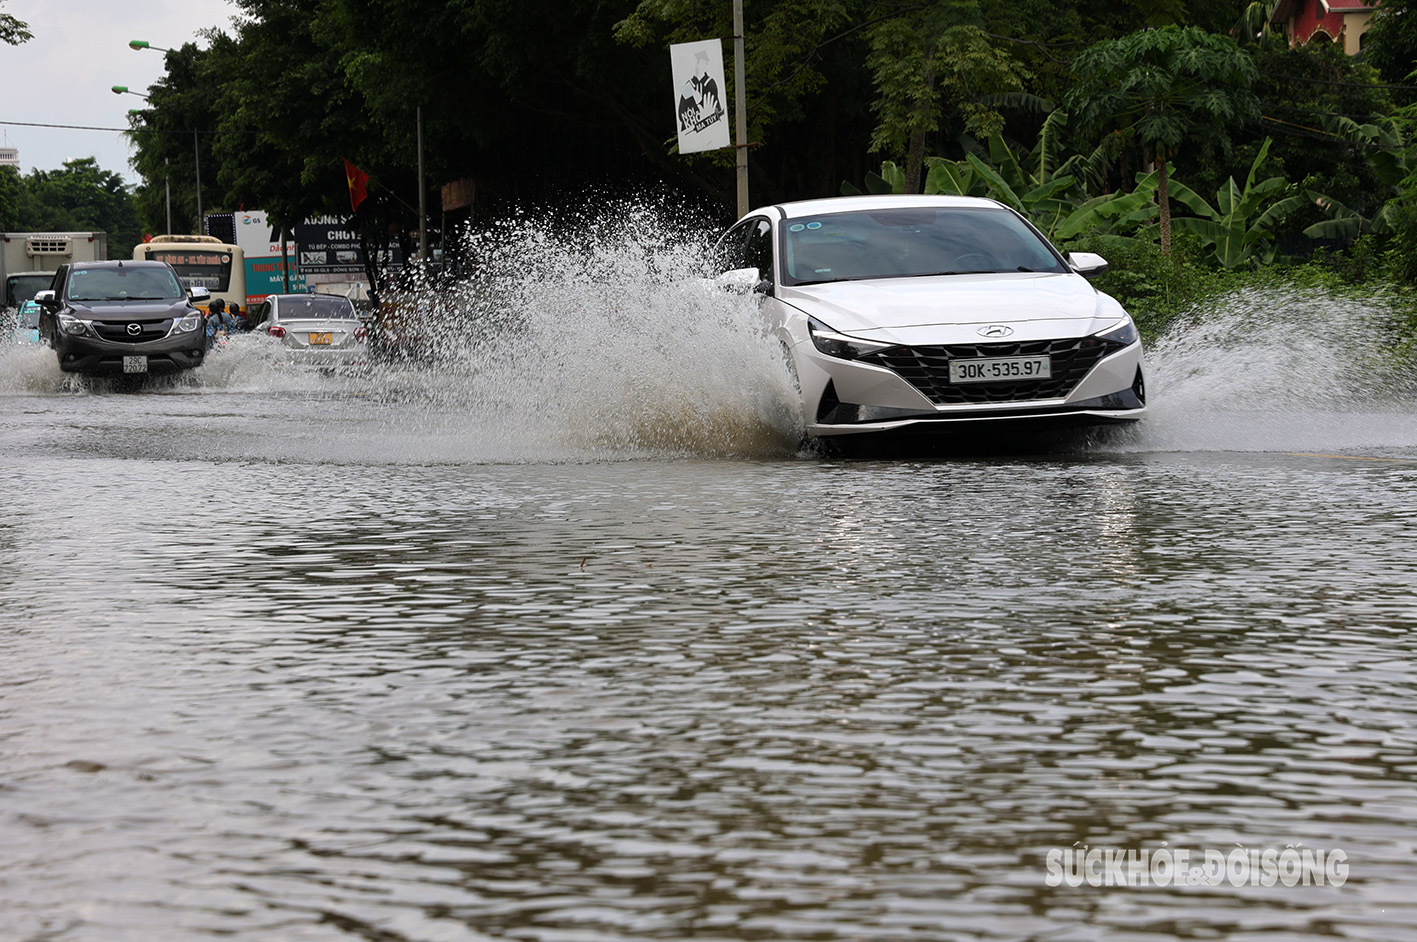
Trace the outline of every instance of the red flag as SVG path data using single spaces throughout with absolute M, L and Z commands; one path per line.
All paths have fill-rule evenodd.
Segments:
M 366 185 L 369 179 L 369 175 L 358 168 L 346 159 L 344 159 L 345 171 L 349 192 L 352 212 L 356 212 L 361 203 L 368 197 Z
M 142 242 L 146 244 L 151 242 L 153 237 L 150 233 L 144 232 L 142 238 Z

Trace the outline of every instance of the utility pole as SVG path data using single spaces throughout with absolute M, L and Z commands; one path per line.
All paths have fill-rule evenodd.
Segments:
M 734 56 L 736 147 L 737 191 L 738 215 L 741 219 L 749 210 L 747 151 L 747 127 L 745 93 L 745 46 L 743 4 L 742 0 L 734 0 Z
M 421 105 L 417 109 L 418 182 L 419 194 L 419 239 L 418 258 L 420 262 L 426 262 L 427 258 L 426 191 L 424 176 L 423 128 L 421 114 Z
M 196 178 L 197 222 L 197 234 L 203 235 L 204 221 L 201 192 L 200 171 L 199 141 L 198 132 L 194 130 L 194 154 Z

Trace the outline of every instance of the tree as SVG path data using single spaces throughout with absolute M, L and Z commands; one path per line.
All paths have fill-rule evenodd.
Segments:
M 872 149 L 905 156 L 905 184 L 907 192 L 919 192 L 928 135 L 938 130 L 946 112 L 955 112 L 962 121 L 962 131 L 983 138 L 1002 130 L 1003 116 L 980 100 L 983 95 L 1022 88 L 1022 71 L 1008 55 L 993 46 L 988 36 L 969 20 L 978 20 L 977 6 L 971 2 L 934 3 L 883 19 L 867 30 L 871 49 L 866 62 L 872 72 L 877 96 L 872 108 L 880 118 L 871 139 Z
M 1185 144 L 1228 151 L 1230 129 L 1259 115 L 1258 100 L 1250 90 L 1257 76 L 1253 63 L 1231 39 L 1194 28 L 1167 27 L 1100 42 L 1079 56 L 1071 66 L 1075 83 L 1066 100 L 1075 125 L 1091 130 L 1096 136 L 1119 132 L 1138 142 L 1147 158 L 1157 163 L 1161 250 L 1170 253 L 1171 233 L 1167 162 Z
M 24 192 L 23 181 L 18 168 L 11 166 L 0 166 L 0 231 L 15 231 L 19 229 L 20 209 Z
M 19 45 L 33 38 L 27 24 L 8 14 L 0 13 L 0 41 L 10 45 Z M 0 0 L 0 5 L 4 4 L 7 0 Z
M 127 256 L 138 237 L 138 222 L 129 188 L 117 173 L 101 169 L 93 157 L 67 161 L 60 170 L 35 170 L 23 177 L 12 167 L 0 168 L 0 226 L 9 231 L 102 231 L 108 234 L 109 253 L 116 257 Z
M 212 150 L 221 115 L 221 90 L 234 68 L 234 42 L 224 34 L 214 30 L 206 34 L 212 46 L 205 50 L 190 42 L 165 54 L 165 74 L 148 89 L 148 106 L 130 114 L 130 136 L 135 146 L 134 167 L 144 179 L 135 196 L 143 225 L 154 232 L 165 230 L 167 189 L 170 185 L 175 229 L 201 233 L 202 220 L 198 218 L 199 201 L 204 214 L 220 207 L 222 194 L 218 185 L 219 167 Z
M 1310 202 L 1308 196 L 1293 193 L 1293 187 L 1283 176 L 1274 176 L 1257 182 L 1258 173 L 1269 152 L 1270 140 L 1266 139 L 1249 170 L 1243 188 L 1231 176 L 1217 192 L 1214 207 L 1187 187 L 1177 185 L 1177 199 L 1184 202 L 1197 215 L 1176 219 L 1178 230 L 1195 232 L 1221 266 L 1228 269 L 1257 262 L 1270 263 L 1276 254 L 1275 231 L 1284 217 Z
M 1383 0 L 1374 15 L 1371 26 L 1365 36 L 1364 57 L 1368 64 L 1375 68 L 1384 82 L 1396 85 L 1413 85 L 1413 76 L 1417 74 L 1417 0 Z M 1417 103 L 1417 92 L 1409 87 L 1396 96 L 1401 104 Z
M 218 179 L 229 202 L 266 209 L 270 221 L 286 233 L 310 216 L 347 212 L 342 159 L 347 154 L 359 161 L 368 151 L 364 98 L 352 89 L 339 65 L 340 34 L 320 18 L 322 0 L 285 0 L 279 4 L 248 0 L 242 4 L 250 16 L 238 23 L 230 64 L 221 87 L 213 154 L 219 165 Z

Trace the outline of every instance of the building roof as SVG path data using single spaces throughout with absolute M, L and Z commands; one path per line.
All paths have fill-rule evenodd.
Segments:
M 1277 0 L 1270 22 L 1274 24 L 1282 24 L 1301 13 L 1305 6 L 1312 5 L 1317 7 L 1316 14 L 1320 17 L 1331 12 L 1340 14 L 1351 13 L 1370 12 L 1377 9 L 1379 2 L 1365 2 L 1365 0 Z

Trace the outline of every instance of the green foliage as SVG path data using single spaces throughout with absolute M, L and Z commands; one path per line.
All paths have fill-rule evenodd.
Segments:
M 1392 224 L 1396 236 L 1388 242 L 1388 247 L 1383 259 L 1385 269 L 1396 282 L 1409 286 L 1417 286 L 1417 196 L 1409 191 L 1404 197 L 1393 202 Z
M 1100 237 L 1083 238 L 1060 244 L 1062 251 L 1094 252 L 1107 258 L 1109 269 L 1093 282 L 1098 289 L 1116 298 L 1130 313 L 1147 339 L 1153 339 L 1161 334 L 1182 315 L 1200 303 L 1225 291 L 1234 284 L 1225 275 L 1215 272 L 1206 262 L 1198 239 L 1188 234 L 1178 234 L 1173 252 L 1166 256 L 1154 242 Z
M 153 232 L 166 232 L 167 198 L 170 186 L 173 229 L 181 234 L 201 232 L 198 216 L 199 172 L 202 209 L 207 213 L 222 208 L 222 194 L 218 187 L 219 165 L 213 151 L 220 114 L 220 91 L 226 75 L 234 73 L 233 42 L 221 33 L 212 33 L 212 47 L 205 50 L 190 42 L 165 54 L 166 74 L 148 89 L 148 105 L 130 115 L 130 137 L 135 147 L 134 166 L 144 180 L 134 195 L 143 226 Z
M 1071 64 L 1075 83 L 1065 100 L 1079 128 L 1101 138 L 1118 131 L 1140 144 L 1147 159 L 1155 158 L 1160 169 L 1158 195 L 1162 252 L 1168 252 L 1171 240 L 1167 161 L 1183 144 L 1229 151 L 1229 129 L 1259 115 L 1258 101 L 1250 90 L 1257 75 L 1253 64 L 1231 39 L 1192 28 L 1167 27 L 1096 43 Z
M 1223 144 L 1232 125 L 1258 116 L 1258 103 L 1250 89 L 1258 74 L 1249 58 L 1228 38 L 1205 33 L 1201 29 L 1168 27 L 1096 43 L 1074 61 L 1072 69 L 1076 83 L 1068 97 L 1068 106 L 1080 128 L 1103 132 L 1122 130 L 1129 132 L 1153 154 L 1167 154 L 1192 141 Z
M 1249 169 L 1243 188 L 1232 177 L 1217 192 L 1213 206 L 1183 184 L 1173 182 L 1173 196 L 1195 213 L 1195 217 L 1180 217 L 1174 220 L 1175 229 L 1195 233 L 1221 267 L 1231 269 L 1241 266 L 1273 262 L 1276 249 L 1273 233 L 1285 217 L 1308 202 L 1308 197 L 1293 193 L 1293 186 L 1283 176 L 1274 176 L 1260 181 L 1256 179 L 1268 153 L 1270 142 L 1267 140 Z
M 1412 76 L 1417 66 L 1417 0 L 1383 0 L 1375 14 L 1365 38 L 1364 57 L 1370 66 L 1376 69 L 1383 82 L 1396 85 L 1413 85 Z M 1417 97 L 1412 88 L 1401 92 L 1400 103 L 1411 104 Z
M 868 30 L 870 49 L 866 62 L 872 73 L 877 94 L 873 107 L 880 120 L 871 138 L 871 149 L 906 157 L 906 186 L 911 193 L 918 190 L 927 136 L 939 129 L 946 110 L 956 114 L 965 132 L 981 137 L 1000 132 L 1004 118 L 980 99 L 985 94 L 1021 89 L 1023 76 L 1018 65 L 980 29 L 964 20 L 978 11 L 972 3 L 957 3 L 931 4 L 881 20 Z
M 19 231 L 22 227 L 18 224 L 21 217 L 21 205 L 24 194 L 24 184 L 18 168 L 10 166 L 0 166 L 0 231 Z
M 137 218 L 130 192 L 120 175 L 100 168 L 92 157 L 64 162 L 62 169 L 50 171 L 35 170 L 22 178 L 14 168 L 0 168 L 0 225 L 6 231 L 102 231 L 108 234 L 109 254 L 114 257 L 126 257 L 140 236 Z
M 0 42 L 11 45 L 19 45 L 33 38 L 33 34 L 29 30 L 28 25 L 11 15 L 0 13 Z M 0 0 L 1 6 L 7 0 Z

